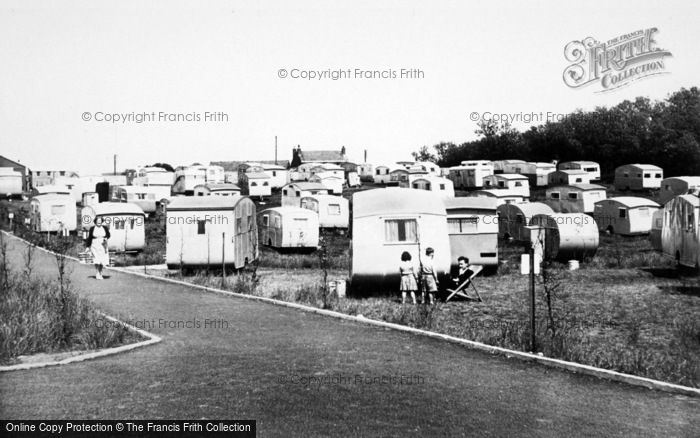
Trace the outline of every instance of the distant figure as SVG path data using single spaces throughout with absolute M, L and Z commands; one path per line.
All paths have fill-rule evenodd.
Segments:
M 402 304 L 406 304 L 407 293 L 410 292 L 412 303 L 416 305 L 416 291 L 418 290 L 417 281 L 417 276 L 414 270 L 414 266 L 411 262 L 412 258 L 409 252 L 404 251 L 401 256 L 400 274 L 401 274 L 400 290 L 402 294 Z
M 94 263 L 97 271 L 96 276 L 96 280 L 103 280 L 102 271 L 104 266 L 109 265 L 109 259 L 107 242 L 110 237 L 110 233 L 108 227 L 104 226 L 102 217 L 97 217 L 94 222 L 94 226 L 91 227 L 88 234 L 87 244 L 92 254 Z
M 434 266 L 434 248 L 428 247 L 425 252 L 426 259 L 421 261 L 422 296 L 422 302 L 426 303 L 426 293 L 428 294 L 429 302 L 431 305 L 435 304 L 435 295 L 438 289 L 439 282 L 438 281 Z
M 473 272 L 470 268 L 469 259 L 461 255 L 458 259 L 458 267 L 457 271 L 453 273 L 453 277 L 452 279 L 457 287 L 463 283 L 467 280 L 472 276 Z

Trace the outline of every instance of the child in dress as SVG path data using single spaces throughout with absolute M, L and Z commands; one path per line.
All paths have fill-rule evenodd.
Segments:
M 404 251 L 401 256 L 400 273 L 401 275 L 400 290 L 402 294 L 402 304 L 406 304 L 407 293 L 410 292 L 411 297 L 413 304 L 416 304 L 416 292 L 418 289 L 416 276 L 413 265 L 411 262 L 412 257 L 408 251 Z

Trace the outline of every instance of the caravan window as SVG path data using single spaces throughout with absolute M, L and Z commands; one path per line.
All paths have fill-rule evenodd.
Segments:
M 583 169 L 587 172 L 596 172 L 597 170 L 597 168 L 595 167 L 590 167 Z
M 385 220 L 385 242 L 417 242 L 417 221 L 414 219 L 393 219 L 391 220 Z
M 625 218 L 626 216 L 626 209 L 622 208 L 620 208 L 619 211 L 619 218 Z
M 328 207 L 328 214 L 331 215 L 340 215 L 341 213 L 341 211 L 340 204 L 329 204 Z
M 273 224 L 274 228 L 280 228 L 280 217 L 278 216 L 274 216 L 273 219 Z
M 551 192 L 550 195 L 551 198 L 554 199 L 560 199 L 560 193 L 558 192 Z
M 272 171 L 272 175 L 273 177 L 276 176 L 277 176 L 277 175 L 276 171 Z
M 445 190 L 445 184 L 440 184 L 440 190 Z
M 268 215 L 264 215 L 262 219 L 264 227 L 269 225 L 269 217 Z
M 623 174 L 625 178 L 628 178 L 629 177 L 629 173 L 627 172 L 626 172 Z
M 478 217 L 466 217 L 464 218 L 448 218 L 447 222 L 448 224 L 448 234 L 463 234 L 477 232 Z
M 51 214 L 54 215 L 61 215 L 65 214 L 66 210 L 66 206 L 64 205 L 52 205 L 51 208 Z
M 575 182 L 577 183 L 581 183 L 582 182 L 582 178 L 576 178 Z
M 251 182 L 251 184 L 250 185 L 254 187 L 258 185 L 257 184 L 256 182 Z
M 283 195 L 286 196 L 288 195 L 286 194 L 288 194 L 286 189 L 283 190 Z
M 516 187 L 520 187 L 522 186 L 522 182 L 518 181 L 516 181 L 515 184 Z
M 505 187 L 505 182 L 503 181 L 498 181 L 498 186 L 501 187 Z
M 569 193 L 568 196 L 569 199 L 578 199 L 578 193 L 572 192 L 574 193 Z
M 645 173 L 644 176 L 644 178 L 651 178 L 651 174 L 649 173 Z
M 661 178 L 661 174 L 660 173 L 656 173 L 655 176 L 655 178 Z

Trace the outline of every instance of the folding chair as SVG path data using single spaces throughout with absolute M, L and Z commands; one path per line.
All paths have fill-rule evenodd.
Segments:
M 476 295 L 479 302 L 483 301 L 479 294 L 479 293 L 472 280 L 483 270 L 483 266 L 479 265 L 471 265 L 470 268 L 473 271 L 470 277 L 463 282 L 455 289 L 446 289 L 450 294 L 446 299 L 446 303 L 456 295 L 471 300 L 473 299 L 466 294 L 467 288 L 471 285 Z

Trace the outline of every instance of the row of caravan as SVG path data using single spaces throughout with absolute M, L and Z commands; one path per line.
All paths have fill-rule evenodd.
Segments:
M 492 267 L 498 266 L 498 234 L 503 233 L 510 220 L 500 215 L 502 207 L 516 204 L 498 206 L 495 200 L 484 197 L 461 197 L 444 199 L 427 192 L 417 192 L 400 188 L 384 188 L 355 193 L 353 197 L 351 255 L 351 279 L 353 288 L 366 291 L 395 289 L 399 279 L 399 264 L 403 252 L 408 252 L 417 264 L 424 260 L 425 249 L 429 247 L 435 249 L 434 264 L 439 276 L 448 275 L 455 266 L 459 256 L 465 256 L 474 264 Z M 580 259 L 594 255 L 598 247 L 599 230 L 594 218 L 581 213 L 554 213 L 545 205 L 543 210 L 530 212 L 538 214 L 518 226 L 534 226 L 544 237 L 546 257 L 559 260 Z M 515 216 L 512 222 L 517 223 Z

